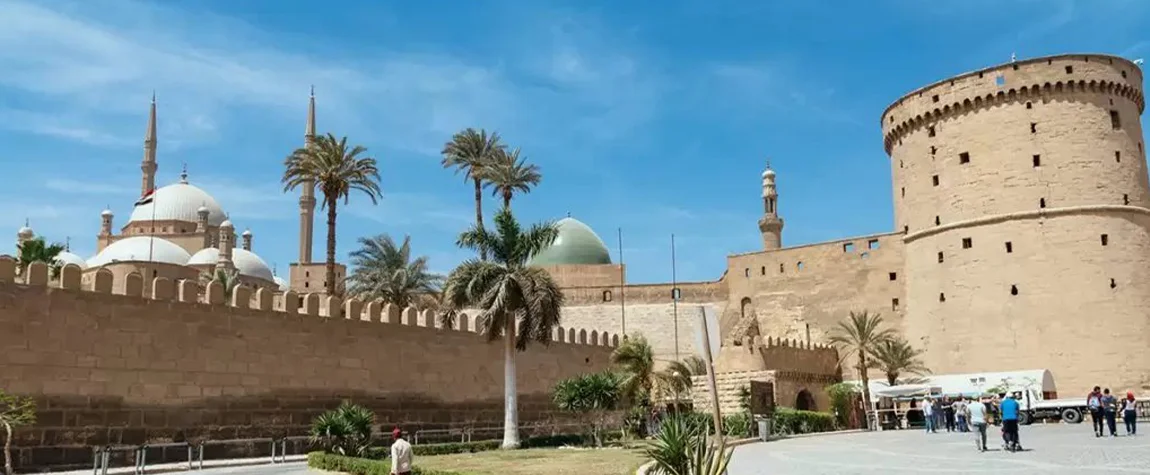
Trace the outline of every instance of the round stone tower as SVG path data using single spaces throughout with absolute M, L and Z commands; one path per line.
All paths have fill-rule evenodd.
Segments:
M 909 93 L 887 108 L 881 117 L 885 150 L 890 154 L 896 226 L 905 232 L 906 316 L 903 330 L 912 343 L 926 350 L 925 362 L 936 373 L 1031 369 L 1051 369 L 1062 394 L 1077 395 L 1097 384 L 1124 391 L 1150 389 L 1150 359 L 1143 355 L 1150 342 L 1150 194 L 1140 117 L 1144 107 L 1142 70 L 1129 60 L 1105 55 L 1061 55 L 1008 63 L 950 78 Z

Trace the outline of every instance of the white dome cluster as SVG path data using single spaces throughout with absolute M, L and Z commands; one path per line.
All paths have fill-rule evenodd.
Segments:
M 198 221 L 198 216 L 201 209 L 208 210 L 208 224 L 214 226 L 221 226 L 226 220 L 226 216 L 222 208 L 212 196 L 196 186 L 183 182 L 179 182 L 156 189 L 153 194 L 151 202 L 137 206 L 133 210 L 129 218 L 129 222 L 148 222 L 154 220 L 169 220 L 182 221 L 194 223 Z
M 241 248 L 234 248 L 232 252 L 231 261 L 240 275 L 257 278 L 271 282 L 275 282 L 275 277 L 269 266 L 257 255 Z M 190 266 L 205 265 L 215 265 L 219 259 L 219 248 L 205 248 L 192 255 L 186 264 Z
M 181 247 L 167 240 L 158 237 L 144 236 L 135 236 L 115 241 L 86 262 L 89 268 L 97 267 L 117 262 L 153 262 L 180 265 L 186 265 L 191 256 L 188 252 Z

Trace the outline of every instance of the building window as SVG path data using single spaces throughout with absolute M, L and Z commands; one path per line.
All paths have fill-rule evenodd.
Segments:
M 939 186 L 940 182 L 939 177 L 938 175 L 933 175 L 932 178 L 932 182 L 933 186 Z
M 890 282 L 891 281 L 896 281 L 897 279 L 897 273 L 895 272 L 891 272 L 888 274 Z
M 1025 105 L 1026 109 L 1032 109 L 1032 103 L 1028 101 Z
M 804 264 L 802 261 L 798 261 L 796 265 L 797 270 L 803 270 L 804 266 Z
M 611 302 L 613 298 L 612 292 L 609 290 L 604 290 L 602 294 L 603 303 L 604 302 Z
M 933 146 L 933 144 L 930 148 L 930 152 L 932 156 L 936 154 L 937 150 L 936 146 Z
M 940 225 L 940 217 L 936 215 L 935 220 L 935 225 Z
M 310 278 L 310 271 L 305 271 L 305 278 Z
M 1010 291 L 1011 295 L 1018 295 L 1018 290 L 1016 285 L 1011 285 Z
M 909 225 L 904 225 L 904 233 L 908 233 L 909 231 Z
M 937 254 L 937 258 L 939 263 L 943 263 L 944 261 L 944 253 L 941 251 L 940 250 Z
M 1040 204 L 1039 202 L 1040 208 L 1045 208 L 1046 206 L 1046 202 L 1044 198 L 1040 198 Z
M 969 154 L 968 152 L 963 152 L 959 154 L 959 162 L 960 164 L 964 164 L 969 163 L 970 159 Z
M 1067 74 L 1072 74 L 1073 72 L 1073 67 L 1069 65 L 1064 67 Z
M 1012 243 L 1010 242 L 1005 242 L 1005 248 L 1007 253 L 1012 253 Z
M 904 163 L 901 159 L 899 163 L 900 164 L 900 168 L 904 168 Z
M 305 281 L 304 283 L 304 287 L 307 288 L 309 287 L 309 282 Z
M 746 267 L 744 273 L 745 277 L 749 278 L 750 276 L 750 269 Z
M 1033 135 L 1034 134 L 1036 133 L 1036 129 L 1037 123 L 1033 122 L 1031 123 L 1030 124 L 1030 131 Z
M 901 196 L 904 197 L 905 197 L 905 187 L 902 187 L 901 190 Z
M 1039 154 L 1036 154 L 1032 156 L 1032 163 L 1034 167 L 1038 167 L 1041 165 L 1040 156 Z
M 681 294 L 681 293 L 680 289 L 676 287 L 677 288 L 673 288 L 672 293 L 672 298 L 675 302 L 676 301 L 680 300 Z
M 1115 157 L 1116 163 L 1120 163 L 1121 161 L 1121 152 L 1119 151 L 1115 151 Z
M 1128 77 L 1127 76 L 1127 72 L 1124 70 L 1121 71 L 1121 76 L 1124 78 Z
M 935 137 L 936 135 L 936 131 L 935 126 L 931 125 L 933 126 L 928 126 L 928 136 L 931 137 Z
M 1111 278 L 1110 281 L 1110 288 L 1112 289 L 1116 288 L 1116 282 L 1114 278 Z
M 761 275 L 765 276 L 766 272 L 766 268 L 767 267 L 763 266 L 761 268 Z
M 899 299 L 897 298 L 893 298 L 892 301 L 892 311 L 898 311 L 899 309 Z
M 939 302 L 944 302 L 946 301 L 944 293 L 940 293 L 939 296 Z
M 878 249 L 880 248 L 880 244 L 878 239 L 870 239 L 872 240 L 868 240 L 867 247 L 868 249 L 873 250 Z
M 1110 117 L 1111 121 L 1112 129 L 1116 130 L 1121 129 L 1121 120 L 1119 114 L 1117 110 L 1110 110 Z
M 933 95 L 932 98 L 932 102 L 938 103 L 940 99 L 939 96 L 939 95 Z
M 1123 197 L 1124 205 L 1128 205 L 1130 204 L 1130 200 L 1129 199 L 1128 194 L 1123 194 Z
M 963 238 L 962 241 L 962 248 L 965 249 L 970 249 L 972 246 L 972 238 Z
M 1101 240 L 1101 245 L 1103 246 L 1107 246 L 1108 244 L 1108 234 L 1103 234 L 1100 236 Z
M 854 250 L 854 243 L 844 243 L 843 246 L 843 251 L 846 252 L 853 252 Z
M 780 273 L 784 273 L 784 268 L 785 270 L 784 264 L 780 263 L 779 266 L 779 271 Z

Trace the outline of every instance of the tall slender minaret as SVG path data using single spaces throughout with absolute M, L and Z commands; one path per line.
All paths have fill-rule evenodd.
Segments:
M 300 245 L 298 263 L 303 264 L 309 264 L 312 260 L 314 211 L 316 203 L 314 195 L 314 185 L 310 180 L 301 184 L 302 189 L 299 202 L 300 212 L 299 245 Z M 310 93 L 307 120 L 305 130 L 305 147 L 313 147 L 315 138 L 315 104 L 314 85 Z
M 157 126 L 156 100 L 154 91 L 153 93 L 144 145 L 144 157 L 141 165 L 142 175 L 141 197 L 155 188 L 155 176 L 157 168 L 156 158 L 157 140 L 157 136 L 156 132 Z
M 763 241 L 764 250 L 773 250 L 781 248 L 781 232 L 784 224 L 778 213 L 778 196 L 775 179 L 776 175 L 768 161 L 766 170 L 762 174 L 762 196 L 764 208 L 764 215 L 758 222 Z

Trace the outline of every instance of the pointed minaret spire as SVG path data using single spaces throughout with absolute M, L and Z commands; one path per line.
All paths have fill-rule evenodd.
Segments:
M 157 137 L 157 117 L 155 91 L 153 92 L 144 144 L 144 156 L 141 166 L 142 176 L 141 197 L 155 189 L 155 175 L 158 167 L 156 161 Z
M 307 181 L 301 184 L 301 195 L 299 201 L 300 218 L 299 231 L 299 252 L 298 263 L 303 264 L 311 264 L 312 258 L 314 212 L 316 201 L 314 194 L 314 183 Z M 316 125 L 314 85 L 310 89 L 308 109 L 305 130 L 305 147 L 310 147 L 314 145 Z

